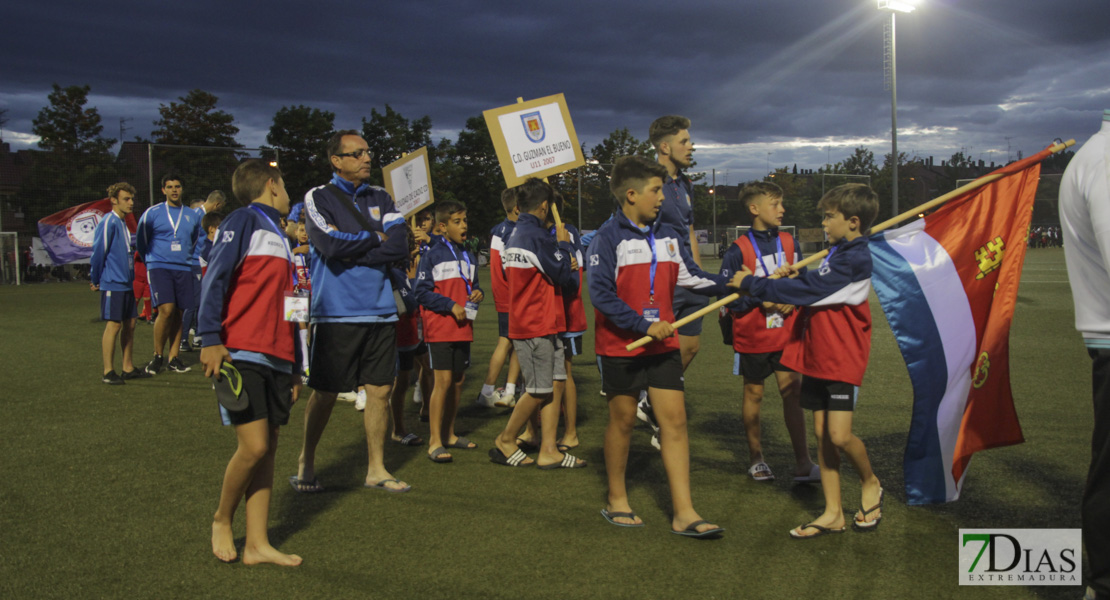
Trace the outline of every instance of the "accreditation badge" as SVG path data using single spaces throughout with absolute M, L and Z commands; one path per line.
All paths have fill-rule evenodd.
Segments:
M 661 321 L 661 315 L 660 308 L 655 305 L 645 305 L 642 311 L 642 315 L 645 320 L 653 323 Z
M 784 326 L 784 318 L 782 314 L 778 312 L 774 312 L 766 316 L 766 325 L 767 329 L 773 329 L 780 328 Z
M 478 312 L 478 304 L 472 301 L 467 301 L 464 307 L 465 315 L 468 320 L 473 321 L 476 319 Z
M 182 245 L 179 241 L 175 240 L 171 242 L 171 251 L 176 252 L 180 252 L 182 249 Z
M 292 292 L 286 292 L 284 299 L 284 317 L 286 321 L 302 323 L 307 323 L 309 317 L 310 297 Z

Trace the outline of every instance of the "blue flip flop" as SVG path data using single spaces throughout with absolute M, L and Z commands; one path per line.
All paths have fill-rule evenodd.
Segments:
M 614 520 L 617 518 L 621 518 L 636 519 L 638 516 L 631 512 L 611 512 L 606 509 L 602 509 L 601 512 L 602 516 L 611 524 L 621 527 L 632 528 L 639 528 L 644 527 L 644 523 L 621 523 Z
M 672 529 L 672 533 L 683 536 L 698 539 L 716 539 L 722 537 L 725 530 L 724 528 L 718 527 L 704 531 L 698 531 L 697 526 L 709 523 L 705 520 L 697 520 L 687 526 L 684 530 L 678 531 Z

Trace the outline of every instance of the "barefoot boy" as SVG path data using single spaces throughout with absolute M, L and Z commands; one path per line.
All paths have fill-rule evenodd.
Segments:
M 609 489 L 607 507 L 601 512 L 614 526 L 637 527 L 644 525 L 630 507 L 625 480 L 631 433 L 636 421 L 636 403 L 641 390 L 646 389 L 659 425 L 662 457 L 670 488 L 674 513 L 670 529 L 677 534 L 700 538 L 720 537 L 725 530 L 701 518 L 693 507 L 689 479 L 689 447 L 683 391 L 683 368 L 678 341 L 674 337 L 672 301 L 676 284 L 707 296 L 724 294 L 726 277 L 703 273 L 669 228 L 652 229 L 663 199 L 662 186 L 667 172 L 661 165 L 640 157 L 621 157 L 613 167 L 610 188 L 620 205 L 620 213 L 601 227 L 589 247 L 587 273 L 590 297 L 595 310 L 595 350 L 599 357 L 603 386 L 609 405 L 609 423 L 606 430 L 604 450 Z M 624 346 L 647 334 L 656 341 L 629 352 Z
M 866 184 L 845 184 L 830 190 L 818 203 L 825 231 L 832 246 L 820 267 L 801 273 L 789 265 L 779 272 L 793 278 L 776 280 L 753 276 L 749 269 L 741 269 L 741 288 L 760 300 L 806 307 L 783 354 L 781 364 L 802 374 L 801 407 L 813 410 L 825 511 L 815 519 L 790 531 L 792 538 L 805 539 L 845 531 L 839 470 L 841 450 L 848 457 L 861 481 L 861 509 L 856 513 L 853 525 L 862 530 L 875 529 L 882 518 L 883 489 L 873 471 L 863 442 L 852 433 L 853 413 L 869 355 L 871 320 L 868 298 L 872 265 L 866 233 L 878 211 L 877 195 Z
M 477 315 L 477 307 L 484 297 L 476 278 L 476 261 L 464 247 L 467 231 L 466 208 L 458 202 L 448 201 L 437 204 L 435 212 L 437 224 L 443 229 L 444 242 L 431 247 L 420 264 L 415 291 L 417 301 L 423 308 L 424 336 L 430 347 L 430 358 L 435 382 L 429 401 L 429 423 L 430 435 L 428 455 L 433 462 L 444 463 L 453 461 L 449 449 L 475 449 L 477 444 L 455 434 L 454 427 L 463 379 L 470 362 L 470 345 L 473 340 L 473 320 Z
M 269 544 L 267 529 L 278 429 L 288 422 L 294 371 L 296 330 L 294 323 L 284 320 L 285 296 L 293 291 L 293 262 L 285 236 L 277 223 L 290 207 L 280 170 L 254 158 L 239 165 L 233 176 L 233 193 L 245 206 L 230 213 L 218 231 L 203 281 L 198 324 L 203 343 L 200 359 L 207 376 L 219 379 L 222 364 L 229 361 L 241 375 L 241 389 L 249 401 L 245 409 L 232 412 L 220 406 L 226 424 L 234 424 L 238 446 L 225 471 L 218 507 L 212 525 L 212 549 L 218 560 L 232 562 L 237 558 L 231 523 L 240 500 L 246 496 L 246 541 L 243 553 L 243 564 L 272 563 L 287 566 L 300 565 L 301 557 L 280 552 Z
M 820 471 L 810 458 L 806 435 L 804 414 L 799 404 L 800 375 L 781 364 L 782 351 L 789 340 L 797 314 L 791 305 L 759 301 L 747 296 L 729 305 L 732 316 L 732 343 L 735 353 L 733 374 L 744 376 L 742 416 L 749 448 L 749 475 L 756 481 L 774 480 L 773 472 L 765 461 L 762 449 L 760 412 L 765 379 L 774 372 L 783 404 L 783 414 L 795 455 L 794 481 L 800 484 L 820 481 Z M 721 275 L 730 276 L 744 268 L 758 276 L 766 277 L 787 264 L 792 264 L 801 259 L 795 240 L 789 233 L 779 231 L 783 216 L 783 193 L 780 187 L 771 182 L 754 182 L 741 189 L 738 199 L 752 217 L 752 225 L 747 234 L 738 238 L 725 252 L 720 271 Z

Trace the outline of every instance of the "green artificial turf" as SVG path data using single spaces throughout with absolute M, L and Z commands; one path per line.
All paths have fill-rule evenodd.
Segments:
M 1026 443 L 975 455 L 959 502 L 938 506 L 906 507 L 901 464 L 912 400 L 906 369 L 874 296 L 873 350 L 854 424 L 888 493 L 881 529 L 795 542 L 786 531 L 818 514 L 824 505 L 819 486 L 793 486 L 789 478 L 792 456 L 776 389 L 770 379 L 763 407 L 763 446 L 778 480 L 759 484 L 747 477 L 747 450 L 740 418 L 740 379 L 731 375 L 732 357 L 712 319 L 705 321 L 701 352 L 686 375 L 694 502 L 701 514 L 728 529 L 723 540 L 698 542 L 670 535 L 670 499 L 661 463 L 646 428 L 636 429 L 628 466 L 631 503 L 647 525 L 641 529 L 616 528 L 601 519 L 606 490 L 601 443 L 607 416 L 588 332 L 585 354 L 575 361 L 582 446 L 573 452 L 591 463 L 586 470 L 549 472 L 493 466 L 485 454 L 506 419 L 506 411 L 473 406 L 496 336 L 496 315 L 487 303 L 479 317 L 457 430 L 481 445 L 477 451 L 454 451 L 455 463 L 440 466 L 425 459 L 425 449 L 387 445 L 387 467 L 415 488 L 406 495 L 362 489 L 367 461 L 361 414 L 339 402 L 318 451 L 318 474 L 326 493 L 298 496 L 285 481 L 296 469 L 306 390 L 279 442 L 270 534 L 274 545 L 306 559 L 299 569 L 221 564 L 210 554 L 210 527 L 226 462 L 236 447 L 232 430 L 220 426 L 213 392 L 198 369 L 114 387 L 100 384 L 98 297 L 83 283 L 0 287 L 5 322 L 0 349 L 4 369 L 0 503 L 0 597 L 259 598 L 434 597 L 489 598 L 992 598 L 1015 597 L 1079 598 L 1082 588 L 958 587 L 958 528 L 1079 527 L 1079 504 L 1090 453 L 1090 364 L 1076 331 L 1061 249 L 1030 250 L 1011 336 L 1012 383 Z M 151 325 L 138 324 L 135 362 L 146 361 L 151 353 Z M 844 505 L 852 511 L 859 503 L 859 482 L 845 466 Z M 411 401 L 406 408 L 410 429 L 427 437 Z M 243 545 L 242 509 L 235 522 L 237 544 Z

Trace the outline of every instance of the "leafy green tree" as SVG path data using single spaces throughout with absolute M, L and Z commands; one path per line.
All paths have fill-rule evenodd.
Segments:
M 493 226 L 504 219 L 504 212 L 500 203 L 500 194 L 506 187 L 488 128 L 482 115 L 467 118 L 465 127 L 459 134 L 452 159 L 459 167 L 449 184 L 449 189 L 454 198 L 467 206 L 469 231 L 475 236 L 486 237 Z
M 32 123 L 32 131 L 41 138 L 39 144 L 44 151 L 35 153 L 30 171 L 22 183 L 19 196 L 27 213 L 26 223 L 33 224 L 43 217 L 71 206 L 105 197 L 107 188 L 119 175 L 109 150 L 116 140 L 100 137 L 103 128 L 98 110 L 94 107 L 86 108 L 90 86 L 71 86 L 63 88 L 54 83 L 52 92 L 48 96 L 49 105 L 40 110 Z
M 245 155 L 239 152 L 215 150 L 211 148 L 242 148 L 234 136 L 240 131 L 234 124 L 234 117 L 229 113 L 217 108 L 218 97 L 203 90 L 195 89 L 168 105 L 160 104 L 159 111 L 161 118 L 153 122 L 156 128 L 152 133 L 155 144 L 194 146 L 199 148 L 154 148 L 153 155 L 155 169 L 162 167 L 163 173 L 155 173 L 155 202 L 159 202 L 159 178 L 167 172 L 172 172 L 182 177 L 186 201 L 202 199 L 212 190 L 223 190 L 229 199 L 229 210 L 238 204 L 231 194 L 231 174 Z
M 94 107 L 85 108 L 90 90 L 90 86 L 70 86 L 62 89 L 57 83 L 52 85 L 53 90 L 48 97 L 49 105 L 40 110 L 32 123 L 32 132 L 41 138 L 38 144 L 40 148 L 58 154 L 73 156 L 83 154 L 106 154 L 116 140 L 100 137 L 103 128 L 98 110 Z
M 280 167 L 287 190 L 294 203 L 298 202 L 309 189 L 326 181 L 331 170 L 328 158 L 324 156 L 327 142 L 334 131 L 334 113 L 302 105 L 280 108 L 274 116 L 272 124 L 266 139 L 267 143 L 279 150 Z
M 844 173 L 856 175 L 867 175 L 874 176 L 878 171 L 873 152 L 865 147 L 861 146 L 854 149 L 853 155 L 844 160 L 841 164 Z
M 168 106 L 160 103 L 159 110 L 161 118 L 153 122 L 156 128 L 152 133 L 155 143 L 182 145 L 227 147 L 242 147 L 235 139 L 240 129 L 234 125 L 234 117 L 225 111 L 217 109 L 218 97 L 204 90 L 194 89 L 186 95 L 179 98 L 180 102 L 171 102 Z
M 370 120 L 362 119 L 362 134 L 375 156 L 373 160 L 372 182 L 381 186 L 384 179 L 382 168 L 399 159 L 406 153 L 415 151 L 422 147 L 432 147 L 430 131 L 432 126 L 432 120 L 426 115 L 412 122 L 386 104 L 384 114 L 372 108 Z

